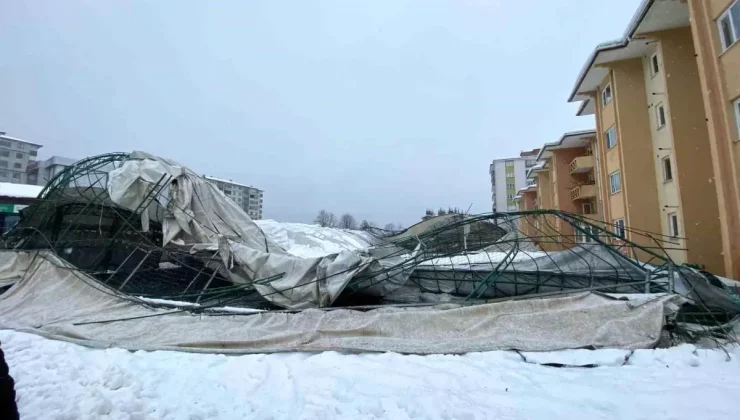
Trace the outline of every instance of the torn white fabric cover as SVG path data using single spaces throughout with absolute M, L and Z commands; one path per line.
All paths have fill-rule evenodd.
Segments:
M 298 313 L 267 313 L 227 316 L 194 315 L 184 312 L 149 308 L 121 298 L 91 278 L 73 269 L 52 254 L 44 252 L 37 258 L 28 258 L 17 252 L 0 252 L 1 267 L 13 267 L 18 276 L 24 270 L 27 274 L 0 298 L 0 327 L 32 332 L 49 337 L 97 347 L 116 347 L 133 350 L 177 350 L 201 352 L 240 353 L 288 351 L 388 351 L 419 354 L 450 353 L 511 349 L 542 351 L 589 347 L 634 349 L 654 347 L 660 335 L 667 309 L 677 297 L 666 296 L 643 302 L 633 303 L 587 293 L 556 298 L 523 300 L 473 306 L 441 305 L 434 308 L 386 308 L 370 311 L 308 309 Z M 12 259 L 32 264 L 26 268 Z M 1 273 L 6 279 L 13 273 Z
M 291 255 L 264 234 L 258 225 L 232 200 L 226 197 L 216 186 L 179 164 L 136 151 L 124 164 L 109 174 L 108 192 L 113 202 L 132 211 L 140 208 L 152 189 L 164 176 L 167 183 L 167 201 L 158 203 L 167 210 L 160 218 L 163 232 L 163 247 L 172 244 L 197 252 L 206 251 L 218 253 L 228 270 L 222 273 L 235 283 L 245 284 L 283 274 L 280 279 L 254 286 L 266 300 L 283 307 L 293 309 L 330 306 L 355 274 L 366 267 L 371 260 L 357 252 L 346 251 L 315 258 L 304 258 Z M 148 226 L 150 210 L 142 213 L 142 226 Z
M 267 300 L 279 306 L 295 309 L 305 309 L 313 307 L 326 307 L 331 305 L 354 275 L 372 260 L 349 251 L 343 251 L 337 254 L 314 258 L 302 258 L 286 253 L 264 252 L 224 238 L 221 243 L 227 242 L 226 246 L 222 245 L 220 253 L 223 259 L 227 249 L 231 257 L 223 262 L 228 263 L 231 259 L 253 279 L 263 279 L 283 274 L 282 278 L 267 283 L 254 285 L 257 291 Z

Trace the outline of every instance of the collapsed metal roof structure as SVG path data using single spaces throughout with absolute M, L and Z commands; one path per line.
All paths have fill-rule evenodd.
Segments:
M 580 292 L 657 294 L 681 294 L 688 302 L 678 320 L 702 324 L 710 335 L 727 337 L 731 328 L 723 328 L 740 314 L 740 299 L 734 290 L 710 274 L 674 263 L 665 251 L 672 239 L 645 232 L 633 232 L 633 236 L 643 236 L 647 241 L 631 241 L 615 234 L 610 227 L 578 215 L 552 210 L 474 215 L 449 215 L 424 221 L 397 234 L 375 230 L 378 246 L 308 259 L 292 255 L 271 240 L 239 207 L 206 180 L 179 163 L 140 152 L 107 154 L 84 159 L 55 176 L 40 194 L 37 203 L 21 211 L 21 222 L 3 238 L 3 248 L 20 252 L 50 252 L 76 272 L 80 280 L 105 293 L 144 306 L 196 313 L 249 313 L 253 311 L 299 311 L 311 308 L 371 310 L 380 307 L 431 307 L 445 302 L 464 306 L 511 300 L 558 296 Z M 568 237 L 558 233 L 570 225 L 574 234 Z M 108 318 L 89 322 L 112 322 Z

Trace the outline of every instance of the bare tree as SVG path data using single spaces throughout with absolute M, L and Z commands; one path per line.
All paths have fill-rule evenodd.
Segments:
M 322 227 L 334 227 L 336 224 L 336 219 L 335 215 L 331 212 L 326 212 L 328 211 L 322 209 L 319 212 L 314 222 Z
M 367 230 L 371 228 L 375 228 L 376 226 L 377 225 L 373 222 L 365 220 L 363 220 L 360 224 L 359 228 L 361 229 L 359 230 Z
M 396 227 L 393 223 L 389 223 L 385 225 L 384 230 L 389 231 L 396 231 Z
M 357 224 L 355 219 L 351 214 L 347 213 L 344 213 L 340 218 L 338 227 L 345 229 L 357 229 Z

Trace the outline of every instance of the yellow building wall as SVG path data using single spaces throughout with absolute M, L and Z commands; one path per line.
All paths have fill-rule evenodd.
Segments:
M 645 79 L 647 105 L 646 106 L 650 132 L 652 139 L 652 154 L 656 184 L 658 193 L 658 204 L 660 212 L 660 229 L 655 232 L 662 235 L 665 242 L 660 245 L 666 249 L 666 253 L 674 262 L 687 263 L 686 242 L 681 238 L 672 238 L 667 214 L 676 213 L 680 224 L 684 219 L 680 202 L 675 156 L 673 148 L 672 131 L 672 105 L 669 100 L 665 79 L 666 75 L 683 69 L 677 69 L 672 56 L 673 44 L 666 40 L 665 44 L 659 40 L 667 37 L 667 33 L 662 37 L 657 33 L 649 37 L 659 41 L 651 43 L 655 49 L 642 58 L 643 75 Z M 673 180 L 665 181 L 663 171 L 663 158 L 670 158 L 672 168 Z M 665 113 L 665 126 L 658 127 L 658 116 L 657 111 L 659 106 L 663 106 Z M 659 69 L 657 73 L 653 75 L 652 64 L 653 54 L 657 54 Z M 680 229 L 679 236 L 686 236 L 685 229 Z M 668 59 L 663 53 L 664 45 L 669 55 Z
M 664 82 L 669 111 L 668 127 L 672 135 L 670 144 L 674 176 L 673 187 L 680 204 L 679 218 L 681 230 L 680 234 L 687 238 L 685 262 L 703 265 L 707 270 L 721 275 L 725 274 L 722 244 L 720 240 L 721 232 L 717 194 L 713 181 L 713 164 L 711 155 L 709 135 L 704 115 L 704 105 L 693 41 L 690 27 L 655 33 L 659 40 L 665 69 L 662 76 Z M 662 217 L 664 225 L 668 223 L 666 210 Z
M 717 19 L 733 2 L 729 0 L 688 0 L 692 33 L 704 106 L 704 115 L 707 122 L 713 171 L 713 182 L 716 187 L 721 231 L 725 275 L 740 279 L 740 199 L 740 148 L 737 122 L 731 102 L 740 95 L 738 79 L 740 71 L 740 44 L 737 43 L 724 52 L 721 45 Z
M 617 124 L 619 155 L 622 169 L 621 173 L 622 191 L 624 197 L 625 223 L 627 228 L 660 233 L 660 219 L 657 189 L 648 116 L 646 112 L 646 92 L 641 59 L 632 59 L 612 63 L 613 84 L 615 97 L 614 101 Z M 640 235 L 628 233 L 626 237 L 638 244 L 646 246 L 655 246 L 652 240 Z M 646 256 L 636 255 L 641 259 Z

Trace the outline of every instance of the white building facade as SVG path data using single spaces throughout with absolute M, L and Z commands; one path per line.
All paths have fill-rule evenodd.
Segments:
M 207 176 L 203 177 L 212 183 L 228 197 L 232 199 L 238 205 L 248 214 L 251 219 L 258 220 L 262 218 L 263 212 L 263 190 L 250 186 L 234 182 L 230 180 Z
M 23 140 L 5 135 L 6 134 L 0 131 L 0 182 L 7 182 L 19 184 L 27 184 L 27 178 L 26 174 L 29 163 L 35 162 L 38 152 L 42 145 L 33 143 Z
M 44 186 L 54 177 L 69 166 L 73 165 L 76 161 L 76 159 L 58 156 L 52 156 L 51 158 L 41 161 L 29 162 L 27 170 L 27 184 Z
M 504 159 L 496 159 L 490 164 L 489 171 L 491 183 L 492 212 L 500 212 L 515 211 L 518 209 L 515 199 L 518 190 L 527 186 L 528 182 L 526 176 L 526 171 L 536 164 L 536 159 L 539 149 L 522 152 L 519 157 Z

